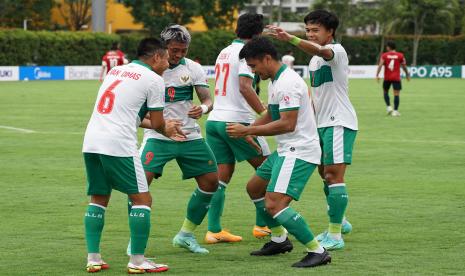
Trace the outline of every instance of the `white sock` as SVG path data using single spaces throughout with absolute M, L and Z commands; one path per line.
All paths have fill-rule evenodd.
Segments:
M 324 251 L 324 249 L 320 244 L 317 249 L 313 250 L 311 250 L 307 249 L 307 252 L 311 252 L 319 254 L 322 254 Z
M 131 255 L 130 258 L 130 263 L 131 263 L 137 266 L 142 264 L 145 260 L 145 259 L 144 255 Z
M 102 260 L 101 257 L 100 253 L 88 253 L 87 261 L 90 262 L 100 262 Z
M 275 242 L 276 243 L 280 243 L 284 242 L 287 238 L 288 236 L 288 232 L 286 231 L 285 230 L 284 234 L 283 234 L 279 236 L 273 236 L 271 237 L 271 241 Z

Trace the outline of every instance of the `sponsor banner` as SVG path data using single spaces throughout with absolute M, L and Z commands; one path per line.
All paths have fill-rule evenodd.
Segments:
M 65 66 L 65 80 L 98 80 L 100 77 L 101 72 L 102 68 L 101 66 Z
M 202 66 L 207 76 L 207 79 L 215 78 L 215 66 L 211 66 L 207 65 L 209 66 Z
M 462 67 L 462 78 L 464 78 L 465 80 L 465 65 L 463 66 Z
M 408 67 L 409 73 L 412 78 L 462 78 L 463 74 L 462 66 L 446 66 L 448 65 L 440 66 L 433 66 L 430 65 L 426 66 L 412 66 Z M 405 74 L 402 69 L 401 76 L 405 78 Z
M 19 67 L 17 66 L 0 66 L 0 81 L 15 81 L 19 80 Z
M 19 71 L 19 79 L 22 80 L 64 80 L 64 66 L 20 66 Z
M 349 79 L 371 79 L 375 78 L 376 74 L 377 66 L 367 66 L 364 65 L 360 66 L 349 66 Z M 382 73 L 379 75 L 382 76 Z

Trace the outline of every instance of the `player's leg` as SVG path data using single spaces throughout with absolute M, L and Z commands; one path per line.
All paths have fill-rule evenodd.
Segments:
M 400 90 L 402 89 L 400 80 L 399 82 L 395 82 L 393 83 L 394 99 L 394 111 L 392 112 L 392 116 L 400 116 L 400 114 L 398 110 L 400 103 Z
M 386 105 L 387 115 L 389 115 L 392 113 L 393 109 L 391 106 L 390 102 L 389 91 L 391 84 L 391 82 L 389 81 L 384 80 L 383 83 L 383 92 L 384 100 Z
M 104 262 L 100 254 L 100 242 L 105 220 L 105 213 L 111 194 L 111 185 L 107 180 L 99 154 L 91 153 L 84 153 L 84 159 L 87 176 L 87 194 L 91 196 L 89 205 L 87 207 L 84 220 L 86 244 L 87 244 L 87 263 L 86 270 L 89 272 L 96 272 L 110 267 Z
M 331 250 L 340 249 L 344 247 L 344 242 L 342 238 L 342 229 L 344 224 L 345 232 L 350 232 L 351 228 L 350 223 L 345 220 L 345 213 L 348 202 L 348 197 L 344 177 L 347 164 L 351 164 L 353 146 L 355 139 L 356 131 L 345 128 L 341 126 L 324 128 L 319 129 L 323 143 L 323 178 L 327 187 L 325 187 L 325 195 L 327 192 L 327 198 L 329 222 L 327 233 L 322 235 L 318 235 L 318 238 L 326 249 Z
M 236 159 L 228 143 L 230 139 L 225 130 L 226 126 L 226 122 L 207 121 L 206 126 L 206 140 L 214 155 L 218 166 L 219 187 L 213 196 L 210 207 L 208 211 L 208 231 L 206 235 L 205 240 L 215 241 L 217 237 L 222 241 L 238 241 L 242 240 L 242 237 L 229 233 L 222 228 L 221 223 L 221 219 L 223 212 L 225 201 L 225 194 L 226 190 L 234 172 Z

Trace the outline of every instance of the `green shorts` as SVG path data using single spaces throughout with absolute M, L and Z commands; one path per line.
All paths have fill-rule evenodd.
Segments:
M 270 181 L 267 187 L 267 192 L 275 192 L 285 194 L 291 196 L 294 200 L 298 201 L 310 177 L 317 166 L 316 165 L 294 157 L 279 156 L 275 150 L 256 171 L 256 175 L 264 179 Z
M 233 138 L 229 137 L 226 131 L 226 122 L 214 121 L 206 121 L 206 139 L 208 144 L 211 148 L 216 158 L 218 164 L 234 164 L 236 161 L 239 162 L 262 156 L 266 156 L 270 154 L 268 145 L 263 137 L 259 137 L 256 141 L 258 145 L 262 148 L 262 154 L 261 154 L 247 142 L 242 138 Z
M 140 158 L 138 156 L 130 157 L 118 157 L 94 153 L 83 153 L 87 176 L 87 182 L 88 186 L 87 191 L 87 195 L 110 195 L 113 188 L 126 194 L 135 194 L 149 191 L 145 174 L 143 170 Z
M 183 179 L 186 179 L 217 171 L 217 167 L 215 157 L 204 139 L 199 139 L 183 142 L 168 141 L 159 139 L 150 138 L 141 146 L 141 159 L 144 170 L 154 173 L 156 177 L 162 176 L 164 165 L 175 158 L 183 174 Z
M 318 130 L 322 152 L 322 157 L 321 164 L 324 165 L 342 164 L 343 163 L 347 164 L 351 164 L 352 160 L 352 153 L 357 131 L 341 126 L 334 126 L 330 127 L 317 128 Z

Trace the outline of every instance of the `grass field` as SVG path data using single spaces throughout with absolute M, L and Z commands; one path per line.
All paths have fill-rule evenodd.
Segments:
M 244 237 L 242 243 L 207 246 L 211 253 L 206 256 L 199 256 L 171 246 L 171 239 L 177 232 L 184 218 L 187 201 L 195 186 L 194 181 L 181 181 L 179 168 L 174 162 L 167 166 L 163 177 L 153 183 L 151 189 L 154 199 L 152 215 L 152 229 L 147 255 L 157 257 L 156 261 L 170 265 L 169 274 L 200 275 L 291 275 L 308 273 L 334 275 L 389 275 L 465 274 L 465 80 L 436 79 L 405 82 L 401 98 L 401 118 L 386 117 L 380 86 L 374 80 L 350 80 L 350 94 L 358 115 L 360 130 L 357 137 L 353 163 L 346 176 L 350 198 L 348 216 L 354 227 L 353 233 L 345 237 L 346 246 L 344 250 L 332 253 L 333 261 L 331 265 L 310 270 L 297 270 L 289 266 L 303 256 L 303 247 L 295 241 L 293 253 L 279 256 L 261 258 L 248 256 L 250 251 L 261 247 L 262 242 L 252 238 L 251 231 L 254 221 L 254 208 L 245 193 L 245 183 L 253 172 L 248 165 L 241 163 L 228 189 L 223 226 Z M 0 206 L 0 275 L 84 275 L 86 252 L 83 231 L 83 216 L 87 203 L 85 177 L 81 152 L 83 134 L 92 109 L 99 83 L 95 81 L 50 81 L 46 82 L 0 82 L 0 187 L 2 198 Z M 106 222 L 101 249 L 104 258 L 112 267 L 101 275 L 124 275 L 127 262 L 125 251 L 128 239 L 128 228 L 125 196 L 115 191 L 106 214 Z M 327 225 L 326 205 L 319 176 L 313 175 L 301 199 L 292 205 L 307 219 L 316 235 Z M 206 230 L 205 222 L 197 231 L 197 238 L 202 241 Z M 23 131 L 4 127 L 27 129 L 32 131 Z

